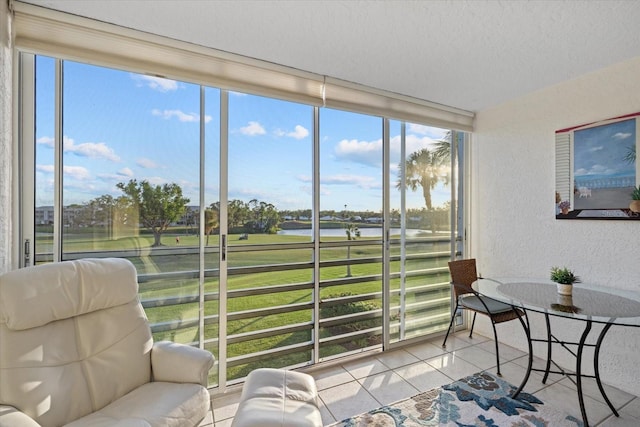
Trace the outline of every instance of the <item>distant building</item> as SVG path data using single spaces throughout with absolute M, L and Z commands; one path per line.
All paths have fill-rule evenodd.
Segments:
M 54 220 L 54 210 L 53 206 L 41 206 L 35 208 L 35 225 L 52 225 Z

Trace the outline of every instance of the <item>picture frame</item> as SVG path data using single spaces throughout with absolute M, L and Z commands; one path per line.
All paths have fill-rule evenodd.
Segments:
M 640 165 L 636 158 L 638 139 L 640 132 L 640 112 L 639 112 L 555 131 L 556 169 L 555 216 L 557 220 L 640 220 L 640 201 L 634 203 L 633 196 L 640 196 Z

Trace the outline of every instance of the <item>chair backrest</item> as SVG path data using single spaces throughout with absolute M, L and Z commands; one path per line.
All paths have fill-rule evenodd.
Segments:
M 43 427 L 59 426 L 96 411 L 129 392 L 151 380 L 150 354 L 153 343 L 148 321 L 138 298 L 137 274 L 133 264 L 126 259 L 87 259 L 42 265 L 13 271 L 0 276 L 0 404 L 14 406 L 31 417 Z
M 448 264 L 452 280 L 454 292 L 456 298 L 460 296 L 472 292 L 463 290 L 466 287 L 470 287 L 477 280 L 476 259 L 462 259 L 464 260 L 450 261 Z M 456 285 L 463 285 L 461 286 L 454 286 Z

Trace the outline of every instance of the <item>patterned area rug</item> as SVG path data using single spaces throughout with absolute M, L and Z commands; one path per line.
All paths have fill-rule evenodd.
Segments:
M 358 415 L 333 424 L 329 427 L 403 427 L 426 426 L 487 427 L 523 427 L 560 426 L 583 427 L 582 421 L 545 404 L 534 396 L 522 391 L 516 400 L 508 397 L 518 388 L 487 372 L 481 372 L 435 389 L 417 395 L 411 398 Z

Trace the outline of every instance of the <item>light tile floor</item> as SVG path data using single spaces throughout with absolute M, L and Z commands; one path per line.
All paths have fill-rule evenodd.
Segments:
M 477 334 L 471 339 L 463 331 L 448 338 L 446 350 L 441 347 L 441 338 L 392 351 L 373 354 L 365 357 L 313 368 L 305 371 L 314 377 L 319 391 L 321 413 L 325 425 L 411 396 L 456 380 L 482 370 L 495 372 L 496 366 L 494 341 Z M 608 396 L 621 415 L 618 419 L 612 414 L 598 390 L 595 380 L 583 379 L 583 386 L 587 415 L 592 426 L 611 427 L 640 427 L 640 399 L 613 387 L 605 386 Z M 580 418 L 576 387 L 569 379 L 557 374 L 551 374 L 546 384 L 542 384 L 542 375 L 533 371 L 524 391 L 535 394 L 544 402 L 558 407 L 570 414 Z M 229 427 L 238 405 L 241 390 L 237 387 L 222 395 L 213 395 L 212 410 L 207 418 L 201 423 L 202 427 Z M 518 386 L 525 374 L 528 359 L 526 353 L 501 343 L 500 348 L 502 378 Z M 534 361 L 534 367 L 543 367 L 543 361 L 538 359 Z

